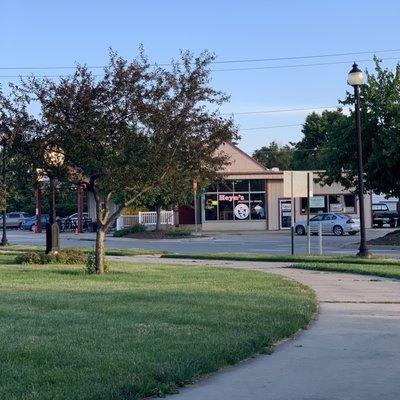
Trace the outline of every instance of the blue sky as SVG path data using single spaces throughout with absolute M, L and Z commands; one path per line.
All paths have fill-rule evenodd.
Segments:
M 400 2 L 396 0 L 361 0 L 246 1 L 143 1 L 60 0 L 55 1 L 3 1 L 0 18 L 1 42 L 1 67 L 71 66 L 76 62 L 98 65 L 104 65 L 110 45 L 127 59 L 135 56 L 141 42 L 152 60 L 163 63 L 178 55 L 179 49 L 188 49 L 196 53 L 206 49 L 215 52 L 220 60 L 270 58 L 394 49 L 400 48 L 400 25 L 398 21 Z M 223 112 L 234 112 L 335 106 L 346 90 L 346 76 L 353 59 L 369 59 L 372 55 L 364 54 L 317 59 L 290 60 L 217 66 L 223 68 L 274 66 L 337 61 L 350 61 L 344 64 L 242 71 L 213 71 L 213 84 L 231 95 L 231 101 L 223 107 Z M 249 152 L 274 140 L 282 144 L 301 139 L 301 127 L 294 127 L 242 131 L 240 147 Z M 242 129 L 267 126 L 301 124 L 309 111 L 235 116 L 235 119 Z M 27 74 L 30 70 L 1 70 L 0 75 Z M 68 71 L 58 69 L 53 71 L 34 71 L 39 74 L 62 74 Z M 380 54 L 382 58 L 400 58 L 399 52 Z M 384 64 L 392 68 L 397 60 L 386 60 Z M 360 62 L 361 67 L 371 67 L 371 62 Z M 0 78 L 4 85 L 10 79 Z

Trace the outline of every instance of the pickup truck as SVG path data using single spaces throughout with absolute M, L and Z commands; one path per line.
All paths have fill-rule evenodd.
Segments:
M 376 226 L 380 228 L 385 224 L 389 224 L 391 228 L 396 227 L 399 218 L 399 214 L 395 211 L 391 211 L 386 204 L 382 203 L 377 204 L 372 204 L 372 218 L 373 226 Z

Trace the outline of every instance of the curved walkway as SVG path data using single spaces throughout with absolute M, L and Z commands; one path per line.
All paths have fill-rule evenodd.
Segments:
M 201 380 L 194 385 L 181 389 L 179 394 L 167 397 L 173 400 L 313 400 L 396 400 L 400 398 L 400 281 L 358 275 L 310 271 L 282 268 L 288 264 L 282 263 L 263 263 L 160 259 L 152 257 L 132 257 L 130 261 L 161 262 L 169 264 L 210 265 L 220 265 L 262 270 L 290 277 L 313 288 L 320 302 L 320 312 L 310 329 L 302 332 L 293 340 L 289 340 L 277 347 L 272 355 L 261 355 L 232 367 L 227 368 Z

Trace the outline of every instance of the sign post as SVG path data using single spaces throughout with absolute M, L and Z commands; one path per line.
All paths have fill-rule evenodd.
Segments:
M 308 205 L 310 205 L 310 199 L 313 195 L 313 185 L 311 185 L 313 174 L 312 172 L 302 171 L 284 171 L 284 197 L 292 199 L 291 200 L 291 254 L 294 254 L 294 244 L 295 222 L 295 197 L 307 197 L 309 201 Z
M 295 213 L 294 196 L 293 188 L 294 184 L 293 179 L 294 179 L 293 174 L 293 170 L 291 173 L 291 254 L 294 255 L 294 222 L 295 224 L 294 217 Z
M 194 179 L 193 182 L 194 203 L 194 207 L 195 225 L 195 233 L 197 236 L 198 230 L 197 211 L 197 179 Z

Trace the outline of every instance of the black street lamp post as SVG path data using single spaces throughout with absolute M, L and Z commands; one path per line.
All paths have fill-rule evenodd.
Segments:
M 59 226 L 56 219 L 56 209 L 55 205 L 56 189 L 56 180 L 54 176 L 50 176 L 50 207 L 49 220 L 46 224 L 46 254 L 51 253 L 57 253 L 60 249 L 59 230 Z
M 356 254 L 361 257 L 370 257 L 371 255 L 367 247 L 366 241 L 365 220 L 364 195 L 364 174 L 363 170 L 362 147 L 361 125 L 360 104 L 360 85 L 362 85 L 364 80 L 362 71 L 358 67 L 357 63 L 354 63 L 348 75 L 347 83 L 352 86 L 354 89 L 355 107 L 356 140 L 357 150 L 358 185 L 359 210 L 360 218 L 360 241 L 359 252 Z

